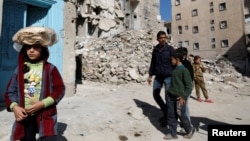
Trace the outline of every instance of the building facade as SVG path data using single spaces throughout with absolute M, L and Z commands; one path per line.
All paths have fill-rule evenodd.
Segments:
M 219 55 L 223 55 L 228 58 L 233 60 L 237 60 L 246 57 L 246 49 L 245 26 L 244 5 L 244 0 L 183 0 L 171 0 L 172 10 L 172 40 L 174 45 L 178 47 L 183 46 L 188 48 L 190 54 L 197 55 L 208 58 L 213 58 Z

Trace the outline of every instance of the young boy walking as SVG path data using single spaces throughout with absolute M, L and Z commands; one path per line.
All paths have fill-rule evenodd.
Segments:
M 177 49 L 176 50 L 176 51 L 182 54 L 183 59 L 181 60 L 182 64 L 186 67 L 190 74 L 192 83 L 193 84 L 194 74 L 192 63 L 187 59 L 188 53 L 188 49 L 185 47 L 181 47 Z M 189 104 L 188 105 L 189 97 L 190 97 L 189 95 L 186 101 L 186 113 L 190 121 L 191 121 L 190 115 Z M 182 128 L 181 129 L 179 132 L 181 133 L 185 133 L 185 131 L 183 127 L 182 127 L 182 123 L 180 123 L 180 124 Z M 190 96 L 192 92 L 193 91 L 191 91 Z M 193 85 L 192 86 L 193 89 Z
M 168 92 L 167 105 L 168 103 L 168 131 L 164 138 L 165 139 L 169 140 L 170 139 L 176 139 L 178 138 L 177 133 L 177 126 L 178 122 L 177 121 L 177 117 L 179 117 L 182 123 L 182 125 L 186 133 L 183 137 L 188 139 L 192 138 L 193 134 L 194 134 L 195 130 L 192 125 L 189 118 L 186 113 L 186 101 L 192 90 L 192 84 L 191 77 L 188 70 L 186 69 L 182 63 L 182 59 L 183 57 L 181 53 L 177 52 L 176 52 L 172 55 L 171 60 L 172 66 L 176 66 L 175 67 L 172 73 L 172 78 L 170 86 Z
M 53 29 L 42 27 L 29 27 L 19 30 L 13 37 L 14 47 L 19 53 L 18 61 L 18 65 L 13 74 L 7 86 L 5 94 L 5 101 L 7 110 L 13 112 L 15 117 L 15 121 L 12 130 L 11 141 L 21 140 L 19 141 L 36 141 L 36 134 L 39 133 L 41 141 L 57 141 L 57 110 L 56 106 L 63 97 L 65 92 L 65 87 L 61 76 L 57 68 L 52 64 L 46 61 L 49 56 L 49 52 L 48 47 L 56 43 L 57 39 L 56 34 Z

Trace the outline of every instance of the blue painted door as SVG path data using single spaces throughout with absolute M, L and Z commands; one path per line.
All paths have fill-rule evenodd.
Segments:
M 8 0 L 5 0 L 3 4 L 3 12 L 2 25 L 2 29 L 0 43 L 0 101 L 4 101 L 3 100 L 4 95 L 3 94 L 8 81 L 15 68 L 17 64 L 18 53 L 14 50 L 12 46 L 13 46 L 12 37 L 16 32 L 26 24 L 26 20 L 25 22 L 26 17 L 25 10 L 26 12 L 27 5 L 23 4 L 22 3 Z
M 40 26 L 53 28 L 50 26 L 52 22 L 53 21 L 49 21 L 49 9 L 45 8 L 43 8 L 35 6 L 28 5 L 27 8 L 27 25 L 25 26 Z M 59 71 L 61 71 L 61 67 L 62 55 L 62 50 L 57 46 L 60 44 L 57 44 L 52 47 L 49 47 L 50 56 L 48 60 L 50 62 L 57 66 L 59 69 Z M 57 30 L 55 29 L 54 29 L 55 31 Z M 59 38 L 59 35 L 58 36 Z
M 28 5 L 27 8 L 27 25 L 25 26 L 40 26 L 47 27 L 48 25 L 48 19 L 47 17 L 48 9 L 44 8 L 36 7 L 37 6 Z

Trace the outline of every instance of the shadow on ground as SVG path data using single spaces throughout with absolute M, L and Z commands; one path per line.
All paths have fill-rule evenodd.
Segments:
M 68 141 L 63 135 L 63 134 L 67 127 L 67 124 L 60 122 L 58 124 L 58 138 L 57 136 L 58 141 Z
M 159 117 L 162 117 L 162 113 L 160 109 L 153 105 L 147 103 L 143 101 L 137 100 L 139 99 L 134 99 L 135 104 L 136 102 L 137 107 L 141 108 L 143 110 L 143 114 L 149 119 L 151 123 L 156 129 L 160 131 L 164 134 L 166 134 L 167 128 L 165 127 L 161 127 L 159 122 L 158 121 Z
M 162 114 L 159 108 L 156 107 L 143 101 L 136 99 L 134 99 L 135 103 L 136 103 L 137 107 L 141 108 L 143 110 L 143 114 L 149 119 L 151 123 L 156 129 L 160 131 L 164 134 L 166 134 L 167 130 L 167 128 L 165 127 L 161 127 L 159 121 L 158 123 L 158 118 L 162 116 Z M 208 130 L 208 125 L 230 125 L 230 124 L 223 122 L 218 121 L 204 117 L 197 117 L 191 116 L 191 120 L 193 125 L 196 129 L 196 131 L 203 130 L 207 132 Z
M 63 134 L 67 127 L 67 124 L 59 122 L 58 125 L 58 132 L 57 141 L 68 141 L 63 135 Z M 41 139 L 39 139 L 36 141 L 41 141 Z
M 222 122 L 218 121 L 204 117 L 197 117 L 191 116 L 191 120 L 193 125 L 196 129 L 196 131 L 199 131 L 201 129 L 205 131 L 208 131 L 208 125 L 232 125 L 224 122 Z
M 197 100 L 196 97 L 195 97 L 191 95 L 190 98 L 194 100 Z

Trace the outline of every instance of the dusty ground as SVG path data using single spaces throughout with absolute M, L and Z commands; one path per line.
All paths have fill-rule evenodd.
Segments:
M 58 106 L 59 137 L 61 141 L 102 141 L 106 140 L 113 141 L 156 141 L 164 140 L 163 137 L 166 132 L 166 128 L 160 127 L 157 119 L 162 115 L 152 96 L 152 86 L 148 86 L 147 84 L 137 84 L 115 85 L 97 83 L 84 81 L 82 85 L 77 85 L 77 93 L 73 96 L 64 98 Z M 250 124 L 250 102 L 249 104 L 250 96 L 250 84 L 238 84 L 242 87 L 238 90 L 232 86 L 221 83 L 206 83 L 210 98 L 214 100 L 213 104 L 195 101 L 195 89 L 193 92 L 189 104 L 190 104 L 191 118 L 194 126 L 197 130 L 192 139 L 192 141 L 207 141 L 207 124 Z M 13 113 L 8 113 L 5 109 L 1 109 L 0 114 L 0 141 L 8 141 L 13 120 Z M 179 141 L 186 140 L 179 134 Z

